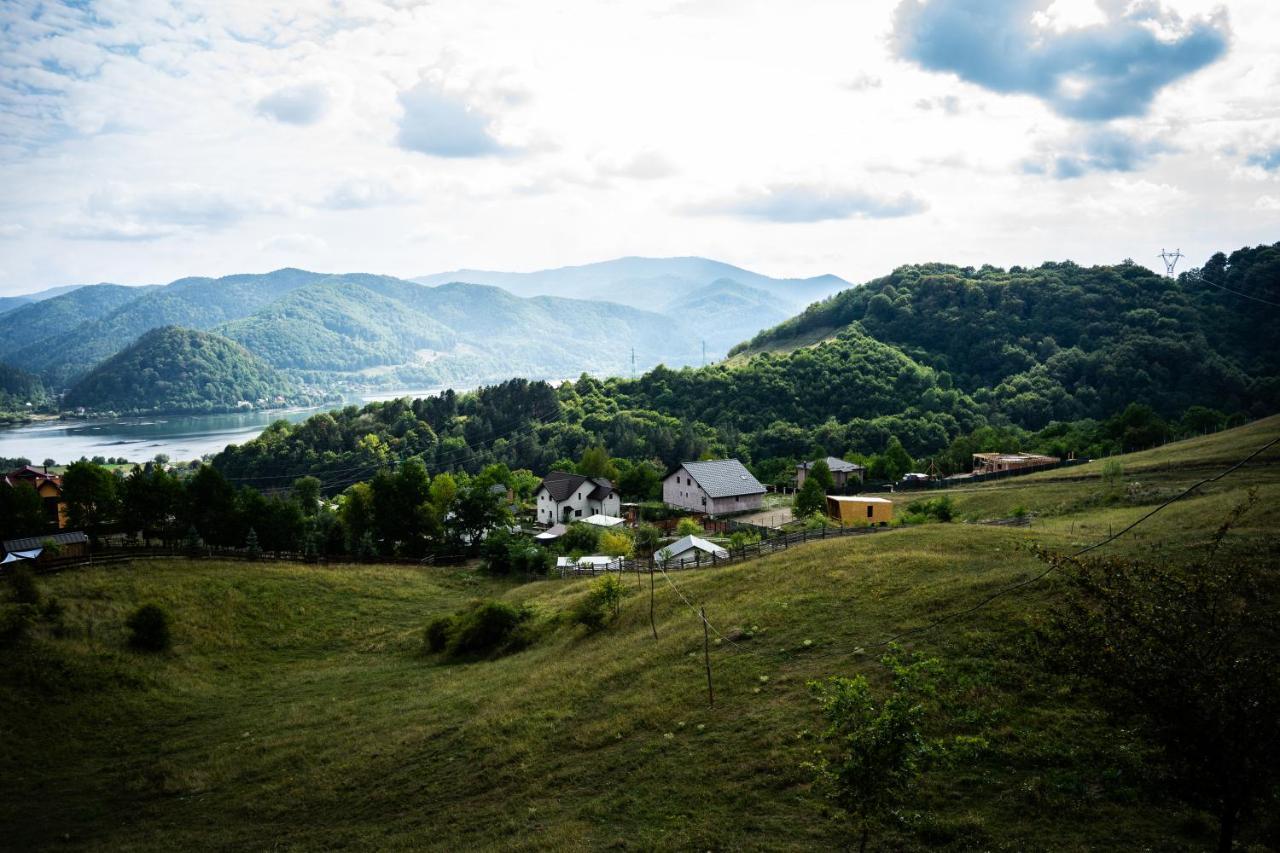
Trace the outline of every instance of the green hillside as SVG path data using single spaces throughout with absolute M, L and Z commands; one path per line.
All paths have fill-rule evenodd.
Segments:
M 712 642 L 715 707 L 707 707 L 702 628 L 683 598 L 659 576 L 655 592 L 657 641 L 650 635 L 647 577 L 623 599 L 620 620 L 597 635 L 555 620 L 585 594 L 589 580 L 504 582 L 463 569 L 158 561 L 67 572 L 40 582 L 66 609 L 60 634 L 43 629 L 25 649 L 9 650 L 0 674 L 0 774 L 15 782 L 0 806 L 8 843 L 20 849 L 227 849 L 259 846 L 265 837 L 283 848 L 772 850 L 835 849 L 850 836 L 810 784 L 811 733 L 820 725 L 807 680 L 862 673 L 883 684 L 876 643 L 945 614 L 964 610 L 1041 569 L 1027 544 L 1063 549 L 1094 541 L 1147 512 L 1163 497 L 1132 491 L 1105 507 L 1087 504 L 1107 486 L 1093 475 L 1067 483 L 1041 483 L 1046 495 L 1068 488 L 1076 509 L 1023 530 L 954 522 L 802 545 L 771 557 L 725 568 L 673 573 L 673 581 L 736 645 Z M 1059 589 L 1053 577 L 903 643 L 941 661 L 938 725 L 970 745 L 928 771 L 899 818 L 873 845 L 893 850 L 1200 851 L 1214 846 L 1213 819 L 1170 798 L 1159 757 L 1036 657 L 1032 629 Z M 1162 513 L 1108 549 L 1110 553 L 1179 555 L 1204 538 L 1250 488 L 1258 489 L 1258 505 L 1235 535 L 1243 546 L 1272 537 L 1280 521 L 1280 452 L 1275 451 Z M 421 651 L 423 625 L 480 595 L 532 606 L 546 633 L 528 649 L 499 659 L 448 663 Z M 174 613 L 175 650 L 146 656 L 125 650 L 122 621 L 133 607 L 156 601 Z M 1164 450 L 1168 459 L 1237 458 L 1280 435 L 1280 418 Z M 1119 460 L 1166 490 L 1187 486 L 1201 475 L 1136 456 Z M 1272 850 L 1279 828 L 1264 811 L 1246 822 L 1240 849 Z M 1037 488 L 1019 486 L 1023 501 L 1037 505 Z
M 82 407 L 91 411 L 114 411 L 120 413 L 161 413 L 229 411 L 238 408 L 243 400 L 255 405 L 270 404 L 278 398 L 295 399 L 298 391 L 291 382 L 236 343 L 215 334 L 169 326 L 147 332 L 132 345 L 103 362 L 68 391 L 63 402 L 65 408 Z
M 1249 296 L 1280 302 L 1280 244 L 1215 255 L 1201 268 L 1172 281 L 1133 263 L 1085 268 L 1069 262 L 1047 263 L 1035 269 L 963 268 L 941 264 L 901 267 L 889 275 L 831 297 L 738 348 L 737 354 L 793 350 L 854 326 L 943 373 L 982 404 L 1019 425 L 1037 430 L 1052 420 L 1106 417 L 1134 402 L 1149 404 L 1168 418 L 1197 403 L 1229 412 L 1244 410 L 1260 417 L 1280 406 L 1280 330 Z
M 0 413 L 11 412 L 23 412 L 46 404 L 50 401 L 48 393 L 38 377 L 0 363 Z
M 0 316 L 0 360 L 9 359 L 12 354 L 27 349 L 29 356 L 15 356 L 14 364 L 19 357 L 27 364 L 42 348 L 49 351 L 47 358 L 54 358 L 65 343 L 65 336 L 88 321 L 107 315 L 151 292 L 155 288 L 145 287 L 128 287 L 110 284 L 99 284 L 78 288 L 60 296 L 29 303 Z M 59 339 L 58 346 L 50 346 L 50 339 Z
M 61 345 L 51 348 L 42 340 L 13 352 L 8 359 L 15 365 L 41 375 L 55 387 L 68 386 L 103 360 L 118 352 L 149 330 L 168 325 L 174 325 L 203 330 L 250 314 L 297 288 L 327 276 L 295 269 L 284 269 L 263 275 L 235 275 L 218 279 L 200 278 L 181 279 L 163 287 L 151 289 L 105 313 L 86 309 L 79 316 L 79 325 L 67 323 L 59 327 Z M 70 296 L 96 290 L 98 286 L 76 290 Z

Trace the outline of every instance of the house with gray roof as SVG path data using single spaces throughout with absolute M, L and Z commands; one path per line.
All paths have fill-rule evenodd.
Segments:
M 738 459 L 685 462 L 664 479 L 663 486 L 663 501 L 670 506 L 710 514 L 724 514 L 759 509 L 766 489 Z
M 866 469 L 862 466 L 836 457 L 828 456 L 825 460 L 832 474 L 834 485 L 837 490 L 843 491 L 851 485 L 855 488 L 859 487 L 865 480 Z M 812 466 L 816 464 L 816 460 L 812 462 L 805 461 L 797 465 L 796 476 L 796 488 L 802 487 Z
M 618 516 L 620 509 L 620 496 L 610 481 L 602 477 L 591 477 L 565 472 L 553 471 L 545 477 L 535 492 L 536 516 L 539 523 L 547 526 L 597 515 Z

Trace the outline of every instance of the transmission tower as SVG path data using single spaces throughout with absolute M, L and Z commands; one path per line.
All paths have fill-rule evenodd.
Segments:
M 1185 256 L 1178 250 L 1172 253 L 1167 252 L 1163 249 L 1159 256 L 1164 262 L 1166 267 L 1167 277 L 1173 278 L 1175 267 L 1178 261 Z
M 636 374 L 636 365 L 635 350 L 633 346 L 631 349 L 631 378 L 634 379 Z

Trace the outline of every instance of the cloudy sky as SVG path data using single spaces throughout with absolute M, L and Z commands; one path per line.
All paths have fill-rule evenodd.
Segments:
M 780 276 L 832 272 L 858 282 L 918 260 L 1011 265 L 1069 258 L 1085 263 L 1134 260 L 1157 267 L 1160 248 L 1181 248 L 1197 265 L 1213 251 L 1280 239 L 1280 22 L 1272 0 L 1139 0 L 655 0 L 651 2 L 455 0 L 208 0 L 111 0 L 68 3 L 4 0 L 0 5 L 0 294 L 101 280 L 140 283 L 295 266 L 409 276 L 466 266 L 520 271 L 632 255 L 704 255 Z

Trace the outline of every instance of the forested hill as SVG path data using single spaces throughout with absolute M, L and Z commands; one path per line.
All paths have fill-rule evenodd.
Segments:
M 230 411 L 247 402 L 256 406 L 288 401 L 298 397 L 296 386 L 238 344 L 216 334 L 170 326 L 149 331 L 130 346 L 102 363 L 66 393 L 64 407 L 124 413 L 169 413 Z
M 28 407 L 40 406 L 48 401 L 48 393 L 38 378 L 25 372 L 0 363 L 0 413 L 12 411 L 21 411 Z
M 737 355 L 794 350 L 852 327 L 899 348 L 923 364 L 934 367 L 992 413 L 1025 427 L 1038 428 L 1053 420 L 1107 417 L 1132 402 L 1147 403 L 1169 418 L 1196 404 L 1260 415 L 1280 409 L 1280 332 L 1274 304 L 1280 304 L 1280 243 L 1276 244 L 1216 255 L 1202 267 L 1171 280 L 1133 263 L 1085 268 L 1069 262 L 1045 264 L 1035 269 L 962 268 L 937 263 L 902 267 L 887 276 L 837 294 L 735 349 Z

